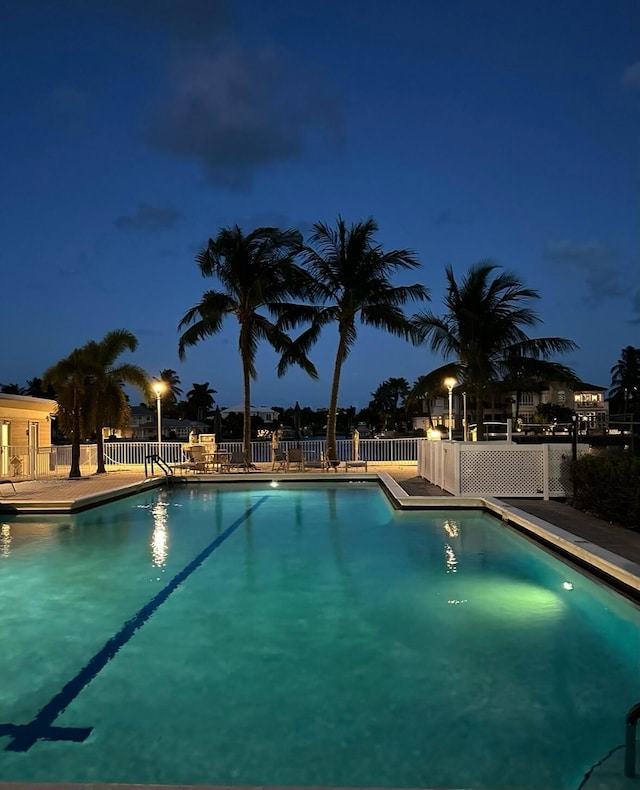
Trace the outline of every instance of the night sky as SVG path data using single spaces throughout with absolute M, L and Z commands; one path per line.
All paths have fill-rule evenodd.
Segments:
M 186 392 L 193 382 L 209 382 L 220 405 L 238 404 L 242 396 L 236 320 L 229 318 L 223 333 L 190 350 L 184 363 L 177 360 L 178 321 L 215 281 L 201 278 L 193 256 L 223 226 L 237 223 L 247 231 L 264 224 L 298 228 L 306 235 L 314 221 L 377 219 L 381 244 L 414 249 L 424 268 L 397 283 L 421 281 L 431 289 L 433 311 L 441 311 L 445 265 L 450 263 L 460 280 L 471 263 L 490 257 L 542 294 L 535 307 L 543 321 L 532 335 L 559 335 L 575 340 L 581 350 L 559 358 L 587 382 L 607 386 L 623 345 L 640 345 L 640 277 L 638 225 L 638 144 L 640 140 L 640 4 L 632 0 L 543 0 L 539 2 L 400 0 L 239 0 L 233 4 L 208 0 L 0 0 L 0 84 L 2 349 L 0 383 L 24 384 L 75 348 L 116 328 L 127 328 L 139 338 L 139 351 L 126 358 L 156 376 L 163 367 L 176 369 Z M 339 402 L 363 408 L 382 379 L 403 376 L 411 382 L 444 362 L 440 357 L 373 330 L 362 330 L 344 370 Z M 277 379 L 275 354 L 262 349 L 251 399 L 255 404 L 327 406 L 337 334 L 328 327 L 311 354 L 321 376 L 317 383 L 298 370 Z

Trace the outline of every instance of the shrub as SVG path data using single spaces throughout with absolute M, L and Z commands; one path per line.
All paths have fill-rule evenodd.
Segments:
M 610 522 L 614 522 L 631 529 L 640 530 L 640 459 L 624 452 L 610 455 L 586 455 L 572 463 L 571 471 L 574 490 L 573 505 L 577 508 L 591 513 Z

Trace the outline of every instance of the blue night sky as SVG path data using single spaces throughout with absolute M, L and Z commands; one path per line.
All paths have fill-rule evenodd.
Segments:
M 175 368 L 186 392 L 193 382 L 209 381 L 221 406 L 238 403 L 242 396 L 236 322 L 230 318 L 223 333 L 190 350 L 184 364 L 177 358 L 178 320 L 215 281 L 201 278 L 193 256 L 223 225 L 297 227 L 306 234 L 315 221 L 376 219 L 385 248 L 407 247 L 416 251 L 424 268 L 399 282 L 423 282 L 431 289 L 433 311 L 440 312 L 448 262 L 460 280 L 470 264 L 490 257 L 542 294 L 535 307 L 544 322 L 531 334 L 567 336 L 581 346 L 577 353 L 560 358 L 584 380 L 606 387 L 623 345 L 639 345 L 640 279 L 638 224 L 638 144 L 640 140 L 640 4 L 632 0 L 541 0 L 537 2 L 383 0 L 242 0 L 232 4 L 210 0 L 3 0 L 0 10 L 0 143 L 3 187 L 0 194 L 3 349 L 0 382 L 24 384 L 77 346 L 119 327 L 132 331 L 140 343 L 131 359 L 154 376 L 163 368 Z M 373 330 L 361 330 L 343 375 L 339 404 L 363 408 L 382 379 L 404 375 L 410 382 L 444 362 L 440 357 Z M 262 404 L 327 406 L 337 334 L 330 326 L 311 355 L 321 375 L 318 383 L 296 370 L 277 380 L 275 355 L 262 349 L 251 401 Z

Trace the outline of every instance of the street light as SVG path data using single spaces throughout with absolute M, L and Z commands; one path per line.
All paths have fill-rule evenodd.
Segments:
M 161 430 L 162 426 L 161 407 L 161 396 L 165 389 L 165 385 L 161 382 L 155 382 L 152 387 L 152 388 L 156 395 L 157 415 L 157 426 L 158 448 L 158 459 L 161 455 Z
M 466 391 L 462 393 L 463 399 L 463 439 L 465 442 L 468 440 L 467 409 L 467 395 Z
M 448 405 L 448 437 L 449 441 L 452 441 L 452 393 L 453 389 L 457 383 L 457 379 L 450 377 L 444 380 L 444 383 L 448 390 L 448 396 L 449 400 Z

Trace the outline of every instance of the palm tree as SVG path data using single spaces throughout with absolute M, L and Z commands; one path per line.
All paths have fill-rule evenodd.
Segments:
M 105 474 L 103 432 L 103 427 L 107 425 L 113 428 L 119 428 L 129 423 L 130 408 L 122 386 L 126 384 L 139 388 L 145 396 L 149 395 L 149 377 L 142 368 L 131 363 L 116 364 L 119 357 L 126 351 L 135 351 L 139 342 L 132 333 L 124 329 L 109 331 L 100 342 L 90 341 L 82 349 L 89 361 L 87 393 L 90 397 L 86 408 L 88 423 L 96 435 L 97 453 L 97 463 L 96 474 Z
M 189 418 L 201 421 L 212 411 L 215 400 L 212 396 L 218 392 L 209 387 L 209 382 L 203 383 L 193 383 L 192 388 L 187 394 L 187 411 Z
M 631 420 L 635 422 L 639 407 L 638 400 L 640 396 L 640 348 L 628 346 L 622 349 L 620 358 L 611 370 L 612 377 L 611 381 L 610 398 L 615 403 L 620 404 L 621 410 L 625 416 L 631 414 Z
M 277 371 L 280 377 L 290 364 L 299 364 L 312 378 L 317 378 L 317 372 L 299 344 L 294 343 L 284 331 L 280 322 L 273 322 L 263 311 L 280 318 L 286 316 L 289 299 L 304 298 L 308 288 L 308 276 L 295 262 L 295 255 L 301 244 L 299 231 L 260 227 L 245 235 L 239 227 L 221 229 L 197 255 L 196 260 L 203 277 L 216 277 L 223 289 L 206 291 L 199 303 L 186 312 L 179 324 L 179 329 L 187 328 L 180 338 L 178 349 L 180 359 L 184 359 L 187 348 L 220 331 L 226 316 L 235 316 L 239 326 L 239 350 L 242 367 L 244 400 L 243 441 L 245 461 L 249 463 L 251 433 L 250 402 L 250 382 L 258 377 L 255 364 L 257 349 L 260 341 L 266 340 L 281 356 Z
M 539 318 L 528 304 L 531 300 L 540 298 L 538 292 L 525 286 L 515 274 L 504 270 L 497 272 L 501 267 L 490 261 L 481 261 L 471 267 L 460 284 L 456 280 L 451 266 L 446 266 L 447 292 L 444 301 L 446 312 L 441 318 L 428 311 L 414 315 L 414 324 L 417 336 L 423 341 L 429 340 L 432 351 L 441 351 L 446 358 L 455 357 L 458 382 L 474 395 L 479 440 L 483 438 L 482 414 L 483 396 L 500 377 L 510 360 L 543 359 L 553 352 L 571 350 L 576 345 L 563 338 L 547 338 L 531 339 L 524 330 L 540 322 Z
M 450 363 L 419 377 L 416 380 L 406 398 L 406 406 L 408 410 L 415 410 L 418 403 L 422 401 L 424 404 L 430 428 L 433 428 L 433 421 L 431 413 L 431 400 L 435 397 L 441 397 L 445 395 L 447 391 L 444 381 L 448 378 L 458 378 L 460 375 L 460 368 L 454 363 Z
M 159 380 L 164 386 L 163 395 L 164 411 L 167 416 L 174 415 L 177 410 L 178 401 L 184 391 L 180 388 L 181 381 L 176 371 L 172 369 L 164 369 L 160 371 Z
M 393 286 L 391 280 L 396 273 L 406 269 L 417 269 L 420 265 L 412 251 L 401 249 L 385 252 L 374 237 L 379 227 L 373 219 L 355 223 L 348 228 L 342 218 L 338 217 L 335 229 L 321 222 L 314 224 L 310 244 L 303 247 L 303 261 L 312 278 L 312 293 L 317 305 L 290 310 L 290 326 L 312 319 L 313 325 L 298 340 L 302 348 L 307 349 L 317 338 L 322 327 L 333 322 L 338 326 L 338 342 L 334 364 L 327 421 L 326 452 L 330 458 L 337 458 L 336 443 L 336 422 L 339 388 L 342 368 L 357 338 L 357 323 L 379 328 L 402 338 L 411 339 L 411 323 L 401 308 L 408 302 L 429 298 L 427 289 L 423 285 Z
M 391 377 L 380 384 L 372 395 L 372 401 L 369 406 L 378 411 L 383 417 L 384 424 L 382 428 L 387 429 L 388 418 L 391 417 L 392 423 L 391 427 L 397 430 L 397 416 L 398 406 L 400 402 L 404 402 L 410 391 L 409 383 L 405 378 L 399 377 Z
M 44 387 L 50 386 L 54 388 L 58 405 L 57 419 L 61 431 L 71 438 L 72 452 L 69 478 L 80 478 L 80 452 L 81 440 L 86 434 L 86 417 L 84 408 L 88 382 L 88 373 L 90 362 L 84 349 L 76 349 L 67 356 L 45 371 L 42 378 Z
M 4 394 L 22 395 L 25 394 L 25 390 L 16 383 L 9 383 L 11 384 L 1 385 L 0 387 L 0 391 Z

